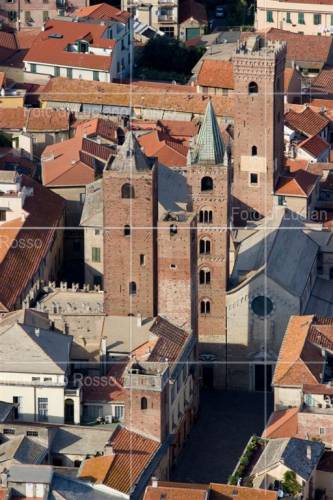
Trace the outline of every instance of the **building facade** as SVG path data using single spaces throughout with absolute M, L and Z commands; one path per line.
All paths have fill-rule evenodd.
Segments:
M 276 0 L 258 0 L 255 25 L 258 30 L 265 30 L 272 27 L 297 33 L 301 33 L 307 35 L 312 35 L 331 36 L 333 29 L 333 4 L 328 0 L 317 1 L 305 0 L 292 1 Z
M 21 2 L 18 0 L 10 0 L 3 3 L 1 7 L 0 20 L 4 26 L 19 30 L 26 29 L 38 28 L 42 27 L 47 20 L 53 18 L 58 15 L 69 15 L 79 8 L 85 7 L 89 4 L 89 0 L 75 0 L 71 1 L 63 0 L 32 0 Z
M 130 12 L 141 22 L 163 32 L 168 36 L 178 36 L 178 19 L 179 15 L 178 11 L 179 9 L 178 0 L 173 0 L 169 1 L 165 0 L 154 0 L 151 2 L 140 2 L 137 0 L 122 0 L 121 5 L 122 10 L 126 10 Z

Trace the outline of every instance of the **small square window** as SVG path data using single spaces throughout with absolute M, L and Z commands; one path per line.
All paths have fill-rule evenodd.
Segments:
M 321 14 L 314 14 L 313 19 L 314 26 L 315 25 L 320 25 L 321 23 Z
M 258 174 L 256 173 L 251 173 L 250 176 L 250 184 L 253 185 L 257 185 L 258 183 Z
M 101 262 L 101 259 L 100 248 L 96 247 L 93 247 L 92 250 L 92 262 Z
M 298 13 L 298 24 L 305 24 L 304 14 L 305 13 L 302 12 Z
M 273 17 L 273 11 L 269 10 L 268 10 L 266 14 L 266 20 L 269 24 L 270 23 L 274 22 Z
M 140 254 L 140 265 L 143 266 L 145 265 L 145 256 L 144 254 Z
M 319 433 L 320 435 L 324 435 L 326 430 L 324 429 L 326 428 L 320 427 L 319 429 Z

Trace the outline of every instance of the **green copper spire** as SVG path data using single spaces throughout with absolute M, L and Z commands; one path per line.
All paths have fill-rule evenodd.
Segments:
M 225 149 L 221 133 L 213 107 L 209 99 L 201 127 L 195 143 L 192 158 L 192 162 L 195 163 L 206 162 L 216 164 L 223 164 Z

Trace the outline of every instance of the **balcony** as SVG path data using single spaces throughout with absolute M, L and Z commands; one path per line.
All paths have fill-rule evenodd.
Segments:
M 174 16 L 172 15 L 159 15 L 158 18 L 158 22 L 161 23 L 169 23 L 167 24 L 175 23 L 177 22 Z

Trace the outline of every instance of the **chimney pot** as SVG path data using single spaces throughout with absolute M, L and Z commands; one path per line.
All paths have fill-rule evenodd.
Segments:
M 153 488 L 157 488 L 158 486 L 158 481 L 157 477 L 153 476 L 151 480 L 152 482 L 152 486 Z

